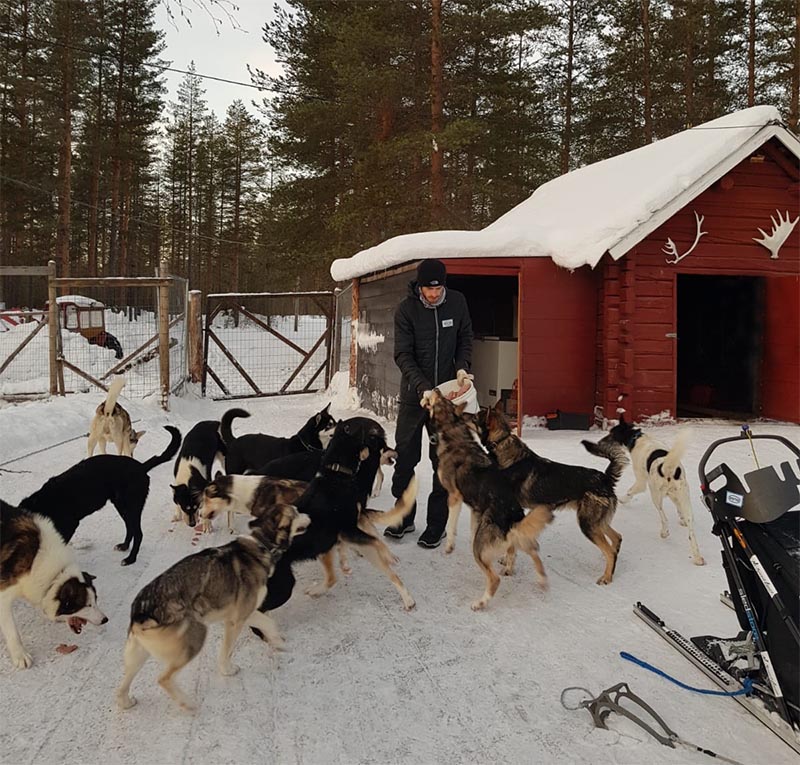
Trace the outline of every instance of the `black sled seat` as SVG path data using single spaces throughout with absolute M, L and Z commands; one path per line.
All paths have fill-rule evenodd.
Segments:
M 723 546 L 722 559 L 729 585 L 733 605 L 744 637 L 753 638 L 748 610 L 752 616 L 774 667 L 786 704 L 782 710 L 778 704 L 775 711 L 789 717 L 788 722 L 800 723 L 800 574 L 800 459 L 781 463 L 777 471 L 772 464 L 744 474 L 744 483 L 725 462 L 706 473 L 705 467 L 712 452 L 723 443 L 744 440 L 740 437 L 719 440 L 710 445 L 700 462 L 699 471 L 704 499 L 714 519 L 714 533 L 720 537 Z M 756 660 L 745 672 L 763 687 L 771 688 L 762 663 Z M 753 440 L 761 438 L 779 441 L 796 456 L 800 458 L 800 449 L 782 436 L 752 436 Z M 768 583 L 758 571 L 759 565 L 768 578 Z M 722 657 L 715 655 L 718 664 Z

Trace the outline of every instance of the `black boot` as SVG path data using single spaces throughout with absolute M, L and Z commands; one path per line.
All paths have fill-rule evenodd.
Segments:
M 429 524 L 420 536 L 418 540 L 418 545 L 428 548 L 437 548 L 446 534 L 446 530 L 443 526 L 433 525 Z
M 416 502 L 411 511 L 402 522 L 394 526 L 387 527 L 384 531 L 384 536 L 400 539 L 407 534 L 415 531 L 414 519 L 416 508 Z

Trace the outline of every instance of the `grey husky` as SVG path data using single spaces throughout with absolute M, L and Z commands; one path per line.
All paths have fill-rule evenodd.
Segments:
M 293 505 L 276 505 L 250 523 L 251 533 L 221 547 L 209 548 L 181 560 L 144 587 L 135 598 L 131 608 L 131 619 L 124 654 L 125 675 L 117 691 L 117 704 L 125 710 L 137 702 L 129 693 L 131 683 L 150 655 L 158 659 L 166 666 L 157 683 L 183 708 L 190 712 L 195 706 L 177 685 L 174 676 L 199 653 L 203 646 L 209 624 L 222 621 L 225 627 L 218 665 L 220 673 L 227 676 L 235 674 L 239 668 L 230 662 L 235 642 L 244 625 L 254 626 L 275 649 L 282 648 L 282 640 L 270 616 L 257 610 L 267 593 L 267 584 L 276 564 L 295 536 L 304 533 L 310 522 L 309 516 L 299 513 Z

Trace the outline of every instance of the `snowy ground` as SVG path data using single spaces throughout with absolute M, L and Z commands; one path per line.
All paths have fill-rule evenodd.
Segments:
M 4 763 L 229 763 L 284 762 L 313 763 L 568 763 L 709 762 L 703 755 L 668 749 L 618 717 L 608 721 L 612 731 L 594 730 L 587 711 L 565 711 L 558 701 L 562 688 L 578 684 L 596 692 L 625 680 L 684 738 L 745 763 L 796 763 L 791 750 L 732 700 L 691 694 L 618 658 L 626 650 L 688 683 L 707 688 L 712 684 L 631 614 L 631 604 L 640 599 L 686 635 L 737 632 L 734 614 L 717 599 L 725 585 L 717 544 L 693 480 L 693 501 L 701 548 L 709 564 L 701 568 L 691 565 L 685 535 L 671 511 L 672 537 L 659 539 L 657 515 L 646 494 L 619 510 L 615 525 L 625 537 L 613 585 L 601 588 L 594 583 L 602 569 L 602 556 L 578 531 L 573 512 L 564 511 L 542 537 L 542 555 L 551 580 L 548 593 L 537 590 L 530 561 L 519 559 L 516 576 L 504 580 L 488 611 L 474 614 L 468 606 L 484 585 L 467 545 L 468 513 L 462 514 L 458 549 L 450 556 L 418 547 L 411 536 L 393 546 L 402 560 L 396 569 L 418 602 L 415 611 L 406 614 L 392 585 L 362 559 L 353 560 L 354 571 L 325 596 L 314 601 L 302 592 L 320 573 L 316 563 L 299 566 L 295 597 L 275 614 L 290 650 L 276 655 L 248 633 L 238 641 L 235 657 L 243 672 L 225 679 L 214 672 L 221 631 L 213 627 L 205 652 L 182 673 L 182 683 L 201 705 L 194 716 L 181 712 L 155 684 L 156 664 L 149 661 L 133 686 L 139 705 L 123 713 L 114 705 L 130 603 L 139 589 L 171 564 L 192 551 L 190 529 L 171 526 L 170 465 L 155 468 L 144 516 L 144 542 L 136 565 L 123 569 L 112 546 L 123 538 L 123 524 L 110 506 L 83 522 L 74 540 L 79 561 L 93 573 L 108 624 L 76 636 L 22 602 L 15 609 L 23 640 L 36 661 L 29 671 L 12 670 L 4 646 L 0 651 L 0 760 Z M 100 396 L 80 393 L 66 399 L 0 408 L 0 468 L 0 496 L 15 502 L 84 456 L 89 418 Z M 197 420 L 220 416 L 227 404 L 185 397 L 173 401 L 173 411 L 164 415 L 153 400 L 123 402 L 148 431 L 136 453 L 141 460 L 163 449 L 169 438 L 160 426 L 170 421 L 185 431 Z M 329 399 L 308 395 L 235 402 L 253 412 L 251 420 L 236 422 L 237 429 L 289 435 Z M 603 468 L 578 445 L 582 433 L 531 428 L 524 432 L 527 442 L 544 456 Z M 685 464 L 694 478 L 698 459 L 713 439 L 738 433 L 734 424 L 699 423 Z M 782 434 L 800 443 L 800 427 L 758 423 L 753 432 Z M 339 394 L 332 409 L 341 417 L 356 413 Z M 420 470 L 421 492 L 428 493 L 431 475 L 427 463 Z M 62 642 L 79 644 L 79 650 L 63 657 L 54 650 Z M 228 534 L 221 530 L 201 544 L 224 544 Z M 658 427 L 658 436 L 670 443 L 676 427 Z M 375 506 L 390 507 L 388 484 Z M 746 471 L 754 465 L 747 451 L 738 464 Z M 630 468 L 621 481 L 624 490 L 633 482 Z M 768 461 L 768 450 L 758 445 L 760 462 Z

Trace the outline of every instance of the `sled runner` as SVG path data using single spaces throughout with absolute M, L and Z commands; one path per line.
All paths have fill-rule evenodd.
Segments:
M 782 436 L 750 435 L 745 426 L 741 436 L 717 440 L 710 445 L 700 461 L 698 470 L 704 500 L 714 520 L 713 531 L 722 544 L 722 561 L 728 582 L 730 604 L 736 613 L 741 633 L 728 639 L 705 635 L 687 639 L 640 602 L 635 605 L 634 613 L 669 642 L 795 750 L 800 753 L 800 514 L 800 449 Z M 744 481 L 723 461 L 706 473 L 706 467 L 712 454 L 723 444 L 745 439 L 766 439 L 779 442 L 795 456 L 793 463 L 783 461 L 778 468 L 768 465 L 743 474 Z

